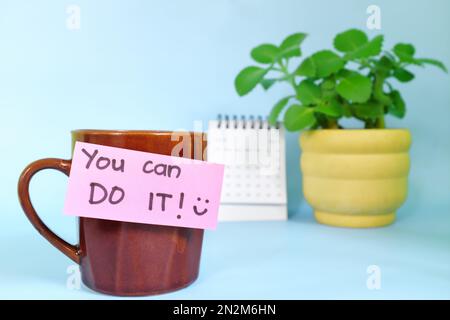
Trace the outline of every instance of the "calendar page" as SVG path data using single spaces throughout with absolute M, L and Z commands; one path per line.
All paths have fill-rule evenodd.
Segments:
M 226 116 L 209 122 L 208 135 L 208 161 L 225 164 L 224 178 L 219 215 L 219 220 L 278 220 L 287 218 L 286 195 L 285 150 L 284 129 L 281 125 L 271 126 L 260 118 L 230 118 Z

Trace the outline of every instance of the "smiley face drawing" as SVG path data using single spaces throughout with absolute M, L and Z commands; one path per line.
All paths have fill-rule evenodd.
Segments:
M 194 205 L 193 208 L 195 214 L 201 216 L 207 213 L 208 209 L 206 208 L 201 211 L 200 212 L 197 206 L 198 205 Z M 209 200 L 207 199 L 206 198 L 204 202 L 207 204 L 209 203 Z M 199 198 L 198 196 L 197 201 L 199 201 L 200 203 L 201 199 L 200 196 Z

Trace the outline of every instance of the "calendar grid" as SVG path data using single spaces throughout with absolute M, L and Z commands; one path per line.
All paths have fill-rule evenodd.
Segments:
M 275 126 L 270 126 L 268 122 L 260 117 L 239 117 L 219 116 L 217 120 L 210 120 L 208 130 L 208 161 L 225 164 L 225 169 L 219 216 L 219 220 L 278 220 L 287 218 L 286 197 L 285 147 L 284 132 L 283 126 L 279 123 Z

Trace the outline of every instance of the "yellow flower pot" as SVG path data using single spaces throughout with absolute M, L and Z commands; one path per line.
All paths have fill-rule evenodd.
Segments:
M 408 130 L 396 129 L 331 130 L 309 130 L 300 135 L 300 145 L 302 150 L 301 161 L 301 167 L 303 175 L 303 190 L 306 201 L 313 207 L 315 217 L 319 223 L 335 226 L 360 228 L 385 226 L 394 222 L 397 210 L 403 203 L 407 196 L 407 182 L 410 165 L 410 161 L 408 152 L 411 144 L 411 136 Z

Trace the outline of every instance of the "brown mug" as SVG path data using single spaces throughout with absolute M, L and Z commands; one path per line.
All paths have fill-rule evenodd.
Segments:
M 18 185 L 19 200 L 27 217 L 42 236 L 80 266 L 83 283 L 91 289 L 108 294 L 129 296 L 148 295 L 173 291 L 188 286 L 198 277 L 203 235 L 203 230 L 199 229 L 134 223 L 79 217 L 79 245 L 71 245 L 51 231 L 38 216 L 31 202 L 29 192 L 29 183 L 34 174 L 43 169 L 55 169 L 69 175 L 71 167 L 71 160 L 48 158 L 35 161 L 25 168 L 20 177 Z M 203 133 L 159 131 L 120 131 L 98 130 L 72 130 L 72 151 L 76 140 L 77 141 L 173 156 L 173 150 L 178 150 L 176 155 L 194 159 L 202 160 L 206 144 Z M 180 149 L 180 137 L 183 144 Z

